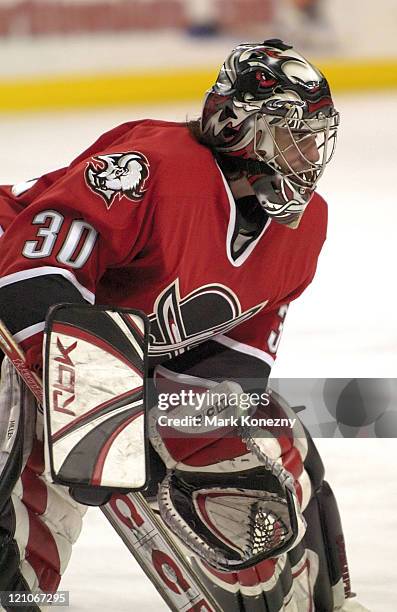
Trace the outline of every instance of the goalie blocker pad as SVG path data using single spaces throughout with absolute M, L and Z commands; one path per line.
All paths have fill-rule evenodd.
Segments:
M 69 486 L 79 491 L 79 502 L 96 504 L 96 498 L 105 500 L 103 495 L 115 490 L 124 492 L 144 489 L 148 479 L 146 420 L 146 390 L 149 323 L 145 315 L 137 310 L 75 304 L 60 304 L 50 309 L 46 321 L 44 348 L 44 396 L 46 447 L 46 471 L 54 483 Z

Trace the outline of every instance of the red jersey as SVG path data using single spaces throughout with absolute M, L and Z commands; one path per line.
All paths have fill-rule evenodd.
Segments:
M 241 235 L 237 207 L 227 183 L 210 150 L 196 142 L 185 125 L 161 121 L 145 120 L 124 124 L 106 133 L 68 167 L 45 175 L 36 181 L 0 190 L 0 224 L 5 231 L 0 241 L 0 313 L 20 343 L 30 346 L 43 328 L 46 311 L 52 303 L 84 299 L 90 302 L 137 308 L 145 312 L 151 320 L 150 356 L 152 366 L 209 341 L 234 356 L 226 361 L 231 368 L 237 354 L 245 362 L 260 364 L 268 369 L 272 365 L 287 304 L 300 295 L 313 278 L 319 254 L 326 235 L 326 203 L 315 193 L 297 230 L 292 230 L 269 219 L 252 235 Z

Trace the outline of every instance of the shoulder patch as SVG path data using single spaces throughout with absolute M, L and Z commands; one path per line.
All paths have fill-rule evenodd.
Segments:
M 88 163 L 85 172 L 85 181 L 90 190 L 101 197 L 104 201 L 107 209 L 110 209 L 116 198 L 121 199 L 124 197 L 133 202 L 137 202 L 142 199 L 147 188 L 146 186 L 150 173 L 150 165 L 146 156 L 139 152 L 131 151 L 132 152 L 106 154 L 92 157 Z

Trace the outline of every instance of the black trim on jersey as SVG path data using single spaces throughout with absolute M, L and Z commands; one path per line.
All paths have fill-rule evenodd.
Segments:
M 50 274 L 22 280 L 0 288 L 0 317 L 13 335 L 31 326 L 44 321 L 49 307 L 55 304 L 65 302 L 76 303 L 86 303 L 81 294 L 73 284 L 61 275 L 55 274 Z
M 247 196 L 236 200 L 236 218 L 232 236 L 230 253 L 233 261 L 236 261 L 244 252 L 259 236 L 263 230 L 268 220 L 268 215 L 259 204 L 256 196 Z M 239 235 L 244 237 L 244 242 L 239 248 L 235 248 L 236 241 Z
M 255 356 L 231 349 L 217 342 L 210 340 L 162 364 L 167 369 L 176 373 L 185 374 L 218 382 L 225 380 L 233 380 L 239 383 L 245 391 L 261 389 L 266 388 L 268 378 L 271 370 L 270 365 Z

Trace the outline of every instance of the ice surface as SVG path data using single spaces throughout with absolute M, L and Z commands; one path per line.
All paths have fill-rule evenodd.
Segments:
M 339 377 L 394 377 L 396 369 L 397 321 L 396 312 L 395 237 L 397 217 L 395 182 L 397 124 L 395 120 L 396 94 L 339 97 L 337 103 L 342 115 L 340 139 L 335 159 L 321 180 L 320 190 L 329 202 L 330 223 L 327 242 L 320 260 L 316 279 L 306 292 L 290 309 L 277 363 L 274 369 L 274 376 Z M 397 490 L 395 468 L 395 440 L 333 439 L 317 441 L 327 467 L 327 476 L 337 495 L 344 525 L 354 590 L 359 593 L 361 601 L 373 612 L 395 612 L 397 596 L 397 570 L 395 562 L 397 542 Z M 189 106 L 155 107 L 0 117 L 2 144 L 0 151 L 0 181 L 5 184 L 21 181 L 67 163 L 102 132 L 124 121 L 146 116 L 181 120 L 198 112 L 199 104 Z M 76 547 L 61 587 L 70 591 L 71 612 L 106 610 L 125 612 L 139 608 L 142 612 L 167 609 L 132 558 L 99 511 L 92 509 L 87 514 L 83 533 Z

